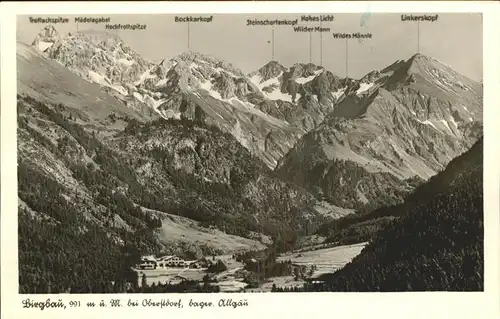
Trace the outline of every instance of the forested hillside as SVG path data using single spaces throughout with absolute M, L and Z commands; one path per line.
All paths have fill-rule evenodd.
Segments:
M 426 291 L 430 290 L 451 291 L 482 291 L 484 286 L 483 279 L 484 264 L 483 253 L 484 230 L 483 225 L 483 149 L 482 138 L 473 148 L 450 163 L 446 170 L 418 189 L 408 200 L 406 206 L 389 208 L 396 210 L 403 208 L 402 216 L 389 223 L 363 251 L 360 255 L 342 269 L 323 278 L 327 281 L 329 290 L 338 291 Z M 437 186 L 445 184 L 446 188 Z M 435 191 L 431 196 L 430 189 Z
M 110 118 L 110 127 L 122 125 L 125 129 L 118 134 L 106 127 L 90 125 L 64 105 L 45 103 L 28 96 L 18 96 L 18 164 L 20 287 L 22 292 L 64 291 L 71 288 L 71 292 L 122 289 L 126 274 L 120 274 L 136 261 L 139 253 L 171 253 L 180 250 L 170 243 L 164 244 L 158 234 L 163 220 L 171 215 L 183 216 L 198 222 L 206 229 L 217 228 L 229 234 L 259 240 L 262 234 L 267 234 L 279 246 L 291 246 L 305 224 L 324 221 L 308 208 L 312 196 L 303 190 L 280 180 L 258 159 L 254 157 L 229 134 L 221 132 L 218 128 L 187 120 L 161 120 L 145 124 L 124 118 Z M 201 248 L 205 254 L 215 253 L 201 243 L 197 247 L 183 248 L 182 253 L 197 253 Z M 111 281 L 116 281 L 117 288 L 101 287 Z
M 142 57 L 117 36 L 94 30 L 61 34 L 52 26 L 44 26 L 31 45 L 17 42 L 17 122 L 19 289 L 22 293 L 69 292 L 73 293 L 137 291 L 137 275 L 129 270 L 145 255 L 184 257 L 187 265 L 202 268 L 192 261 L 219 256 L 245 256 L 236 262 L 229 261 L 225 280 L 233 284 L 242 269 L 256 275 L 240 277 L 253 289 L 271 278 L 292 276 L 302 281 L 305 276 L 294 273 L 293 262 L 276 259 L 283 252 L 300 254 L 296 249 L 317 249 L 344 244 L 371 242 L 364 252 L 345 268 L 325 278 L 330 291 L 377 291 L 434 289 L 453 290 L 482 290 L 482 141 L 461 157 L 482 135 L 482 86 L 433 58 L 418 54 L 379 71 L 373 70 L 360 79 L 340 78 L 319 65 L 296 63 L 288 68 L 274 61 L 247 75 L 230 63 L 202 53 L 188 52 L 154 62 Z M 141 292 L 213 291 L 208 279 L 193 277 L 178 285 L 156 285 Z M 351 260 L 351 250 L 340 259 L 318 251 L 320 268 L 331 272 Z
M 376 209 L 365 209 L 361 210 L 357 213 L 342 217 L 338 219 L 327 222 L 318 229 L 317 233 L 323 236 L 327 237 L 327 242 L 337 242 L 343 244 L 349 244 L 367 241 L 373 239 L 377 232 L 381 229 L 390 224 L 391 221 L 400 216 L 406 211 L 417 204 L 430 198 L 436 193 L 446 191 L 462 173 L 465 170 L 476 161 L 475 155 L 480 151 L 477 150 L 482 144 L 476 143 L 469 151 L 454 159 L 448 164 L 447 168 L 438 174 L 430 178 L 427 182 L 423 183 L 417 178 L 409 180 L 414 186 L 418 185 L 413 192 L 409 193 L 403 202 L 398 204 L 382 206 Z

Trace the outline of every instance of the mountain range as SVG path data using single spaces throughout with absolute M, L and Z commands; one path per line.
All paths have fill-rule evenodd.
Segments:
M 91 227 L 120 247 L 134 241 L 141 250 L 179 252 L 199 255 L 207 251 L 228 252 L 261 248 L 273 242 L 284 250 L 290 249 L 300 237 L 311 235 L 341 217 L 362 215 L 390 205 L 397 205 L 420 184 L 444 169 L 450 161 L 471 148 L 482 135 L 482 86 L 441 62 L 421 54 L 369 73 L 360 79 L 342 78 L 313 63 L 299 63 L 286 67 L 273 60 L 249 75 L 223 60 L 191 51 L 156 63 L 143 58 L 117 37 L 103 32 L 85 31 L 61 36 L 53 26 L 41 30 L 31 45 L 17 43 L 19 205 L 26 222 L 32 219 L 58 227 L 63 224 L 84 232 Z M 51 187 L 34 188 L 37 183 Z
M 484 285 L 483 164 L 483 139 L 481 138 L 471 149 L 451 161 L 443 171 L 434 176 L 426 183 L 418 187 L 402 204 L 386 208 L 389 214 L 401 216 L 380 230 L 373 240 L 362 252 L 343 268 L 334 273 L 323 276 L 331 291 L 465 291 L 483 291 Z

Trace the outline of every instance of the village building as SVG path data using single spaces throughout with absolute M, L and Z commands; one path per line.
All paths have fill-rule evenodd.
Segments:
M 198 269 L 205 268 L 206 266 L 203 260 L 193 260 L 187 261 L 177 256 L 173 255 L 169 255 L 156 258 L 156 257 L 150 255 L 148 256 L 142 256 L 140 264 L 135 267 L 142 270 L 150 270 L 172 268 L 185 268 Z
M 200 261 L 196 260 L 192 260 L 190 261 L 185 261 L 187 267 L 193 269 L 199 269 L 203 268 L 203 263 Z
M 141 261 L 141 262 L 138 266 L 139 269 L 144 269 L 144 270 L 148 269 L 150 270 L 152 269 L 156 269 L 157 265 L 157 262 L 154 256 L 148 255 L 150 256 L 142 256 Z
M 177 267 L 184 267 L 187 265 L 186 264 L 185 260 L 179 257 L 175 256 L 164 256 L 157 259 L 157 266 L 158 268 Z

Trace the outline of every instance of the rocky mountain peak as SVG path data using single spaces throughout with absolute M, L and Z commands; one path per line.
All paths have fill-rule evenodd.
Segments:
M 308 77 L 316 74 L 315 72 L 320 70 L 323 68 L 312 63 L 305 64 L 303 63 L 296 63 L 291 67 L 289 71 L 293 76 L 298 77 Z
M 366 83 L 372 83 L 379 79 L 381 74 L 380 73 L 378 70 L 373 70 L 375 71 L 372 71 L 367 74 L 362 78 L 361 77 L 361 82 Z
M 419 74 L 426 77 L 426 73 L 434 73 L 434 75 L 440 75 L 437 73 L 447 73 L 455 77 L 466 77 L 456 71 L 450 66 L 442 62 L 435 58 L 420 53 L 416 53 L 405 62 L 407 70 L 407 75 L 415 74 Z
M 69 35 L 92 43 L 100 47 L 112 49 L 118 46 L 126 47 L 122 39 L 116 35 L 103 31 L 87 30 L 83 30 Z
M 419 73 L 423 67 L 432 65 L 438 61 L 420 53 L 417 53 L 410 57 L 406 62 L 408 69 L 408 73 Z
M 255 77 L 259 77 L 261 82 L 267 81 L 267 80 L 278 77 L 279 76 L 286 71 L 286 68 L 276 61 L 271 61 L 266 64 L 256 71 L 249 74 L 249 77 L 253 78 Z
M 192 69 L 193 67 L 206 69 L 209 68 L 216 69 L 219 71 L 224 71 L 230 74 L 234 77 L 244 77 L 245 75 L 239 69 L 235 68 L 232 64 L 207 54 L 203 54 L 198 52 L 188 51 L 180 54 L 172 60 L 178 61 L 182 61 L 188 64 Z
M 60 35 L 53 25 L 48 25 L 41 29 L 32 43 L 33 47 L 34 46 L 39 50 L 43 52 L 47 51 L 50 48 L 56 43 L 60 41 L 61 38 Z
M 407 60 L 403 61 L 397 61 L 384 69 L 380 73 L 386 77 L 383 84 L 384 88 L 390 91 L 397 90 L 409 87 L 421 93 L 433 96 L 447 103 L 458 104 L 477 103 L 478 99 L 482 94 L 482 89 L 480 84 L 463 75 L 456 71 L 450 66 L 432 57 L 417 52 Z
M 171 66 L 167 71 L 165 66 L 157 66 L 157 73 L 166 73 L 164 80 L 172 85 L 177 85 L 181 88 L 189 91 L 196 90 L 200 90 L 205 91 L 214 98 L 225 100 L 237 96 L 242 100 L 246 100 L 245 95 L 251 88 L 246 87 L 248 80 L 241 70 L 234 67 L 229 63 L 218 59 L 211 56 L 195 52 L 184 52 L 166 63 Z
M 206 54 L 204 54 L 192 51 L 185 51 L 187 52 L 183 52 L 174 58 L 174 60 L 179 61 L 183 61 L 187 63 L 198 61 L 206 62 L 216 60 L 216 59 Z
M 411 56 L 409 60 L 423 60 L 423 61 L 431 59 L 431 58 L 421 53 L 415 53 L 415 54 Z
M 68 34 L 62 38 L 52 25 L 43 28 L 35 39 L 33 45 L 49 57 L 56 60 L 75 73 L 89 81 L 100 84 L 113 90 L 122 95 L 129 94 L 126 88 L 139 79 L 141 75 L 153 66 L 153 63 L 146 60 L 124 43 L 119 37 L 103 31 L 86 30 Z
M 221 74 L 215 75 L 212 82 L 212 86 L 215 91 L 219 92 L 221 96 L 223 99 L 227 99 L 233 97 L 234 95 L 235 88 L 235 84 L 232 78 L 226 73 L 222 72 Z
M 206 54 L 189 51 L 167 60 L 152 62 L 143 59 L 117 37 L 104 32 L 85 31 L 69 35 L 61 40 L 57 40 L 57 32 L 51 28 L 44 28 L 37 41 L 52 40 L 58 43 L 44 53 L 89 81 L 105 86 L 107 91 L 120 95 L 129 108 L 140 110 L 148 107 L 166 118 L 200 119 L 233 135 L 253 154 L 261 157 L 270 168 L 274 168 L 277 162 L 294 144 L 301 135 L 316 127 L 329 115 L 354 119 L 367 114 L 373 120 L 392 118 L 395 124 L 402 127 L 401 118 L 415 113 L 411 128 L 424 129 L 436 134 L 455 135 L 458 131 L 454 125 L 465 127 L 462 131 L 476 129 L 465 125 L 480 116 L 472 96 L 471 100 L 474 104 L 461 102 L 450 112 L 431 112 L 427 109 L 448 109 L 448 101 L 464 94 L 460 91 L 434 93 L 446 79 L 465 88 L 474 87 L 465 80 L 455 81 L 453 71 L 424 55 L 416 55 L 405 61 L 399 61 L 382 71 L 372 71 L 360 80 L 338 77 L 320 66 L 310 63 L 295 63 L 288 69 L 276 61 L 271 61 L 247 77 L 232 64 Z M 386 85 L 392 81 L 400 90 L 412 86 L 410 91 L 394 92 Z M 415 83 L 427 83 L 426 86 L 414 86 Z M 459 118 L 455 113 L 456 108 L 461 112 Z M 379 88 L 385 89 L 382 95 L 378 93 Z M 396 106 L 398 110 L 395 117 L 393 111 Z

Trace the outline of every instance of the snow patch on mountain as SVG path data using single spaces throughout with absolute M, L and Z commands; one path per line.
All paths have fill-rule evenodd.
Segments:
M 254 84 L 254 85 L 259 86 L 262 80 L 262 78 L 260 74 L 257 73 L 255 74 L 248 79 Z
M 155 78 L 157 77 L 156 74 L 152 74 L 152 69 L 150 69 L 143 73 L 142 73 L 137 81 L 133 83 L 136 87 L 137 86 L 141 84 L 147 79 L 151 78 Z
M 92 82 L 108 87 L 114 90 L 123 95 L 127 95 L 129 93 L 128 92 L 123 86 L 119 85 L 115 85 L 111 84 L 111 81 L 106 77 L 98 73 L 89 70 L 88 73 L 90 78 Z
M 311 76 L 303 78 L 299 78 L 295 79 L 295 83 L 296 82 L 300 84 L 304 84 L 309 82 L 313 80 L 316 76 L 317 75 L 311 75 Z
M 356 92 L 356 95 L 358 95 L 365 91 L 369 90 L 372 86 L 373 88 L 374 83 L 362 83 L 364 82 L 360 83 L 360 87 L 359 88 Z
M 109 79 L 106 77 L 93 71 L 90 71 L 89 69 L 89 75 L 91 79 L 94 83 L 97 83 L 106 86 L 110 86 Z
M 270 100 L 276 101 L 280 100 L 292 103 L 296 102 L 300 99 L 301 95 L 296 93 L 295 101 L 292 100 L 292 96 L 287 93 L 283 93 L 281 90 L 281 86 L 280 79 L 283 75 L 283 71 L 275 77 L 270 78 L 262 82 L 262 77 L 258 73 L 252 76 L 250 79 L 251 82 L 256 85 L 263 95 Z M 313 80 L 317 75 L 313 75 L 306 78 L 298 78 L 295 80 L 297 83 L 304 84 L 309 82 Z
M 133 96 L 139 100 L 139 101 L 144 102 L 144 98 L 143 97 L 140 93 L 136 92 L 133 92 Z
M 271 78 L 261 83 L 258 83 L 256 84 L 261 90 L 267 87 L 272 86 L 279 86 L 280 84 L 279 78 L 284 74 L 282 73 L 279 74 L 279 75 L 273 78 Z
M 37 48 L 41 51 L 43 52 L 55 44 L 51 42 L 45 42 L 41 41 L 37 44 Z
M 158 109 L 159 106 L 167 101 L 167 99 L 154 100 L 154 98 L 152 102 L 153 107 L 155 110 Z
M 467 113 L 472 114 L 465 105 L 461 105 L 462 107 Z
M 454 126 L 455 130 L 454 132 L 458 129 L 459 125 L 458 124 L 453 117 L 450 117 L 449 119 L 449 123 L 450 121 L 453 126 Z
M 201 83 L 200 84 L 200 88 L 201 88 L 206 91 L 213 97 L 216 99 L 223 101 L 227 100 L 223 98 L 222 98 L 221 94 L 212 88 L 214 87 L 210 81 L 205 81 Z
M 453 132 L 450 127 L 447 121 L 443 119 L 439 121 L 447 128 L 447 129 L 452 135 L 453 133 Z
M 265 92 L 263 92 L 266 97 L 271 100 L 279 100 L 286 101 L 292 103 L 295 101 L 292 101 L 292 96 L 288 94 L 284 93 L 283 94 L 279 88 L 275 88 L 274 90 L 269 93 Z M 301 95 L 300 94 L 296 94 L 296 101 L 299 100 Z
M 160 112 L 160 113 L 164 118 L 169 119 L 171 118 L 179 120 L 181 119 L 181 113 L 179 112 L 175 112 L 175 111 L 171 109 L 167 109 L 165 110 Z
M 168 83 L 168 79 L 164 78 L 166 79 L 162 79 L 157 82 L 155 86 L 158 87 L 163 86 Z
M 231 98 L 229 101 L 232 105 L 242 111 L 256 115 L 263 119 L 267 122 L 272 124 L 283 129 L 289 128 L 290 126 L 288 122 L 280 120 L 265 113 L 261 111 L 254 107 L 251 103 L 242 101 L 237 98 Z
M 219 74 L 224 73 L 232 77 L 233 78 L 240 78 L 240 76 L 239 76 L 233 72 L 229 70 L 224 69 L 220 67 L 217 67 L 215 70 L 216 73 Z
M 130 67 L 131 66 L 135 63 L 135 61 L 126 59 L 124 58 L 119 58 L 121 59 L 115 60 L 118 62 L 125 65 Z
M 429 120 L 422 121 L 417 118 L 416 120 L 421 123 L 427 125 L 428 125 L 439 131 L 441 131 Z
M 296 79 L 295 80 L 296 83 L 301 84 L 305 84 L 313 80 L 313 79 L 324 71 L 324 69 L 321 69 L 313 72 L 314 74 L 310 76 L 306 77 L 300 77 Z
M 60 36 L 59 34 L 53 26 L 49 25 L 45 27 L 37 34 L 37 35 L 35 39 L 32 44 L 34 46 L 40 51 L 43 52 L 50 48 L 56 43 L 60 41 Z
M 345 93 L 346 89 L 346 87 L 342 88 L 339 88 L 337 91 L 333 92 L 332 91 L 332 96 L 336 99 L 338 99 Z
M 241 145 L 248 149 L 250 147 L 248 142 L 243 131 L 239 120 L 237 120 L 233 128 L 232 127 L 231 133 Z

